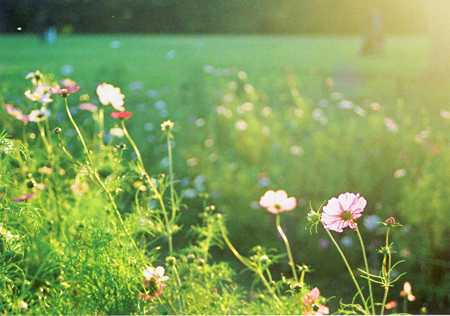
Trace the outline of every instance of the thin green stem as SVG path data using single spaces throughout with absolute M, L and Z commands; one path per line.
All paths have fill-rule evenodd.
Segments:
M 124 231 L 131 242 L 134 249 L 139 258 L 145 267 L 145 261 L 134 240 L 128 231 L 119 210 L 111 193 L 103 182 L 100 178 L 97 172 L 94 167 L 90 154 L 83 137 L 77 125 L 73 119 L 69 109 L 67 101 L 67 97 L 64 97 L 66 109 L 70 120 L 71 120 L 72 124 L 76 130 L 80 139 L 82 143 L 87 157 L 92 169 L 91 173 L 100 185 L 108 197 L 114 209 Z
M 141 173 L 145 173 L 145 169 L 143 161 L 139 150 L 135 143 L 128 132 L 123 118 L 121 121 L 122 124 L 122 128 L 125 134 L 125 135 L 131 144 L 136 154 L 137 158 L 139 162 L 139 166 Z
M 171 134 L 169 130 L 167 133 L 167 144 L 168 148 L 169 164 L 169 174 L 170 194 L 172 210 L 172 222 L 175 218 L 177 209 L 176 208 L 174 197 L 173 175 L 173 165 L 172 148 L 170 138 L 171 140 Z
M 240 261 L 251 270 L 258 274 L 266 287 L 272 295 L 275 300 L 280 304 L 282 304 L 282 303 L 264 276 L 262 271 L 259 270 L 254 267 L 246 258 L 242 257 L 239 253 L 234 247 L 228 238 L 226 232 L 225 228 L 220 218 L 218 221 L 221 232 L 225 242 L 229 248 L 233 253 L 239 261 Z
M 298 283 L 298 278 L 296 270 L 295 265 L 291 251 L 289 244 L 289 242 L 283 230 L 280 225 L 280 216 L 278 213 L 276 216 L 276 224 L 278 231 L 282 237 L 282 238 L 285 243 L 289 259 L 293 274 L 294 278 L 296 283 Z
M 387 228 L 386 239 L 386 247 L 388 254 L 388 267 L 386 267 L 386 254 L 384 255 L 383 264 L 383 275 L 385 279 L 384 282 L 385 291 L 381 308 L 381 314 L 379 315 L 383 315 L 389 289 L 390 278 L 391 260 L 391 254 L 389 246 L 389 237 L 390 227 Z
M 375 309 L 373 295 L 371 283 L 370 273 L 368 265 L 367 258 L 363 241 L 357 223 L 356 225 L 356 231 L 360 241 L 363 255 L 365 265 L 366 273 L 367 271 L 367 276 L 369 291 L 371 303 L 372 314 L 375 315 Z
M 67 97 L 64 97 L 66 110 L 68 114 L 70 120 L 72 124 L 76 130 L 84 149 L 90 165 L 93 169 L 93 163 L 90 154 L 83 137 L 80 131 L 71 114 L 68 106 Z
M 163 198 L 152 181 L 148 178 L 147 180 L 152 190 L 158 199 L 160 203 L 164 216 L 166 224 L 167 231 L 169 244 L 169 252 L 171 256 L 173 253 L 172 230 L 172 226 L 171 222 L 173 222 L 174 216 L 170 222 L 168 216 L 165 206 Z M 131 144 L 136 154 L 139 164 L 139 168 L 141 173 L 146 175 L 147 174 L 145 170 L 144 164 L 139 150 L 137 146 L 129 134 L 123 119 L 121 121 L 123 130 L 125 135 Z
M 338 250 L 341 256 L 344 261 L 346 266 L 357 289 L 364 304 L 366 311 L 367 314 L 370 314 L 366 301 L 359 285 L 351 269 L 345 256 L 337 243 L 332 235 L 328 229 L 325 229 L 327 232 L 329 236 Z

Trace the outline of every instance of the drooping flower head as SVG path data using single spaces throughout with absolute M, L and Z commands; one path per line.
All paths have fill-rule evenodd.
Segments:
M 124 111 L 125 109 L 123 106 L 124 102 L 123 100 L 125 96 L 120 92 L 120 88 L 117 88 L 112 85 L 105 83 L 98 85 L 96 91 L 100 101 L 103 105 L 111 105 L 118 111 Z
M 296 206 L 296 200 L 293 196 L 288 198 L 287 193 L 283 190 L 279 190 L 275 193 L 273 190 L 269 190 L 260 198 L 259 204 L 263 207 L 267 208 L 268 211 L 274 214 L 277 214 L 282 212 L 287 211 L 293 210 Z
M 62 89 L 58 87 L 52 87 L 50 88 L 50 92 L 58 94 L 65 98 L 70 94 L 75 92 L 79 90 L 80 87 L 78 86 L 73 86 L 75 87 L 62 88 Z
M 131 117 L 132 115 L 132 113 L 130 112 L 112 112 L 111 114 L 111 118 L 112 117 L 116 119 L 127 119 Z
M 51 115 L 51 111 L 43 107 L 39 110 L 33 110 L 29 115 L 29 121 L 35 122 L 39 122 L 44 120 Z
M 353 229 L 357 228 L 354 220 L 360 217 L 367 203 L 365 199 L 358 194 L 347 193 L 339 195 L 339 197 L 330 199 L 327 204 L 323 208 L 322 220 L 324 223 L 326 229 L 331 230 L 338 232 L 342 232 L 344 228 L 348 226 Z
M 30 120 L 28 116 L 23 114 L 23 113 L 20 109 L 14 108 L 11 104 L 7 104 L 5 105 L 7 113 L 19 120 L 20 120 L 25 123 L 29 121 Z
M 165 270 L 161 265 L 155 268 L 149 267 L 142 272 L 146 280 L 143 283 L 146 289 L 146 293 L 140 293 L 139 296 L 146 299 L 151 300 L 157 296 L 163 294 L 163 284 L 162 282 L 166 281 L 170 277 L 164 276 Z

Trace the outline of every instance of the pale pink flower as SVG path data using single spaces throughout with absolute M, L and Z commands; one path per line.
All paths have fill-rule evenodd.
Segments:
M 83 103 L 79 104 L 78 108 L 81 110 L 86 110 L 92 112 L 94 112 L 98 110 L 97 106 L 91 103 Z
M 54 100 L 50 98 L 50 87 L 45 84 L 39 84 L 41 85 L 37 85 L 34 91 L 28 90 L 24 93 L 30 100 L 38 102 L 44 105 L 53 101 Z
M 400 294 L 403 298 L 403 296 L 407 296 L 408 301 L 413 301 L 417 298 L 413 295 L 412 294 L 412 288 L 410 283 L 409 282 L 405 282 L 404 285 L 404 287 Z
M 304 296 L 302 300 L 303 302 L 306 306 L 310 306 L 313 303 L 319 298 L 320 292 L 318 288 L 316 287 Z
M 75 92 L 79 90 L 80 87 L 78 86 L 74 86 L 72 87 L 66 88 L 62 88 L 62 89 L 58 87 L 50 87 L 50 91 L 51 93 L 55 93 L 60 95 L 64 97 L 65 98 L 70 94 Z
M 70 187 L 74 194 L 79 195 L 83 195 L 88 192 L 89 186 L 89 184 L 85 181 L 82 182 L 78 180 L 77 180 Z
M 125 96 L 120 92 L 120 88 L 117 88 L 112 85 L 105 83 L 98 85 L 96 91 L 100 101 L 103 105 L 111 105 L 118 111 L 124 111 L 125 109 L 123 106 L 124 102 L 123 100 Z
M 61 84 L 64 88 L 65 87 L 69 88 L 74 87 L 76 86 L 76 82 L 68 78 L 67 78 L 63 80 L 62 79 Z
M 35 85 L 35 86 L 42 82 L 43 78 L 43 74 L 38 70 L 37 71 L 28 73 L 25 78 L 26 79 L 31 79 L 33 85 Z
M 384 123 L 388 130 L 392 132 L 397 132 L 398 130 L 398 126 L 393 120 L 389 118 L 385 118 L 384 121 Z
M 367 203 L 365 199 L 358 194 L 347 193 L 339 195 L 338 199 L 334 197 L 328 201 L 327 205 L 323 207 L 322 221 L 324 222 L 326 229 L 331 230 L 338 232 L 342 232 L 344 228 L 348 226 L 353 229 L 357 228 L 354 220 L 360 217 Z
M 315 287 L 310 292 L 305 295 L 302 299 L 303 304 L 306 306 L 306 315 L 325 315 L 329 314 L 329 309 L 328 307 L 323 305 L 318 302 L 320 294 L 319 288 Z
M 267 208 L 268 211 L 274 214 L 280 213 L 284 211 L 288 211 L 292 210 L 296 207 L 297 203 L 296 199 L 293 197 L 288 198 L 287 193 L 283 190 L 279 190 L 275 193 L 273 190 L 269 190 L 260 198 L 259 204 L 263 207 Z
M 146 293 L 139 293 L 140 297 L 150 300 L 154 299 L 155 297 L 163 293 L 163 282 L 169 279 L 169 276 L 164 276 L 165 270 L 161 265 L 155 268 L 149 267 L 142 272 L 146 280 L 143 283 L 146 289 Z
M 7 104 L 5 105 L 7 113 L 9 114 L 15 118 L 25 123 L 29 121 L 29 117 L 28 116 L 23 114 L 23 113 L 20 109 L 14 108 L 11 104 Z
M 29 120 L 33 122 L 39 122 L 44 120 L 51 115 L 51 111 L 43 107 L 39 110 L 33 110 L 29 115 Z
M 29 199 L 33 198 L 36 194 L 37 193 L 31 193 L 27 194 L 23 194 L 18 198 L 12 198 L 12 201 L 15 202 L 23 202 L 28 200 Z

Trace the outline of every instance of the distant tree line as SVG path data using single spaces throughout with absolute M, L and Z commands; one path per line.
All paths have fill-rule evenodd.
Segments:
M 424 33 L 427 29 L 427 20 L 425 6 L 426 0 L 0 0 L 0 32 L 17 32 L 18 28 L 23 32 L 38 32 L 43 28 L 52 26 L 57 28 L 58 32 L 75 33 L 227 33 L 235 34 L 242 33 L 296 34 L 300 33 L 321 34 L 358 34 L 363 26 L 365 13 L 371 7 L 375 7 L 381 12 L 384 30 L 388 33 Z

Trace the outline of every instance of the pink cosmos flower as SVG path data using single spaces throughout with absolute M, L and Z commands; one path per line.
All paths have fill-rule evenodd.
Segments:
M 48 85 L 44 84 L 40 84 L 36 86 L 34 91 L 28 90 L 24 93 L 30 100 L 38 102 L 44 105 L 53 101 L 54 100 L 50 98 L 50 90 L 49 92 L 50 87 Z
M 63 80 L 62 79 L 61 84 L 64 88 L 65 87 L 69 88 L 74 87 L 76 86 L 76 82 L 68 78 L 67 78 Z
M 16 202 L 20 202 L 27 201 L 27 200 L 32 198 L 37 194 L 35 193 L 31 193 L 27 194 L 22 194 L 19 198 L 15 198 L 15 200 L 13 197 L 12 201 Z
M 7 104 L 5 105 L 7 113 L 9 114 L 15 118 L 25 123 L 29 121 L 29 117 L 28 116 L 23 114 L 23 113 L 20 109 L 14 108 L 11 104 Z
M 131 117 L 132 115 L 132 113 L 130 112 L 112 112 L 111 114 L 111 118 L 112 117 L 116 119 L 127 119 Z
M 29 121 L 35 122 L 39 122 L 44 120 L 51 115 L 51 111 L 43 107 L 39 110 L 34 110 L 30 112 L 29 117 Z
M 88 192 L 89 186 L 89 184 L 85 181 L 81 182 L 80 180 L 76 180 L 75 183 L 72 184 L 70 188 L 76 195 L 83 195 Z
M 83 103 L 79 104 L 78 108 L 81 110 L 86 110 L 92 112 L 94 112 L 98 110 L 97 106 L 91 103 Z
M 279 190 L 275 193 L 273 190 L 269 190 L 260 198 L 259 204 L 263 207 L 267 208 L 268 211 L 274 214 L 280 213 L 284 211 L 289 211 L 295 208 L 297 203 L 295 198 L 293 197 L 288 198 L 287 193 L 283 190 Z
M 100 101 L 103 105 L 111 105 L 118 111 L 124 111 L 125 109 L 123 106 L 124 102 L 123 100 L 125 96 L 121 93 L 120 88 L 117 88 L 109 84 L 105 83 L 103 83 L 97 87 L 96 91 Z
M 357 228 L 354 220 L 360 217 L 367 203 L 365 199 L 358 194 L 347 193 L 339 195 L 338 199 L 334 197 L 328 201 L 327 205 L 323 207 L 322 221 L 324 222 L 326 229 L 331 230 L 338 232 L 342 232 L 344 228 L 348 226 L 353 229 Z
M 315 286 L 310 292 L 305 295 L 302 299 L 303 304 L 307 307 L 306 312 L 307 315 L 324 315 L 329 314 L 329 309 L 328 307 L 318 303 L 318 298 L 319 300 L 320 293 L 319 289 Z
M 80 87 L 78 86 L 73 86 L 75 87 L 71 87 L 60 89 L 62 88 L 56 87 L 52 87 L 50 88 L 50 92 L 54 93 L 59 94 L 65 98 L 70 94 L 75 92 L 79 90 Z
M 163 286 L 162 282 L 168 280 L 169 278 L 168 276 L 164 276 L 165 270 L 161 265 L 155 268 L 149 267 L 143 271 L 143 274 L 146 279 L 143 283 L 146 289 L 146 293 L 139 293 L 139 297 L 141 297 L 150 300 L 154 299 L 157 296 L 163 294 Z

